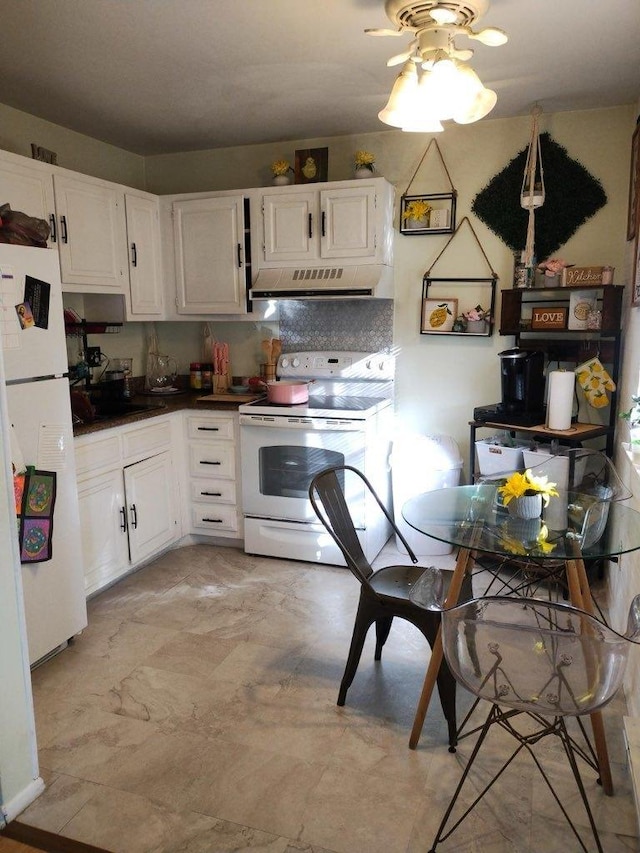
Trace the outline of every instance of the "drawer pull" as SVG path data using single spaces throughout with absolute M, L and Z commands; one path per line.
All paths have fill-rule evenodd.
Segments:
M 201 427 L 197 427 L 198 431 L 219 431 L 219 427 L 209 427 L 199 426 Z
M 206 522 L 215 523 L 223 523 L 223 520 L 218 518 L 213 518 L 203 517 L 202 521 Z
M 205 496 L 212 496 L 221 497 L 223 493 L 219 492 L 201 491 L 200 495 Z
M 220 461 L 216 461 L 200 460 L 200 464 L 205 465 L 209 465 L 218 466 L 222 464 Z

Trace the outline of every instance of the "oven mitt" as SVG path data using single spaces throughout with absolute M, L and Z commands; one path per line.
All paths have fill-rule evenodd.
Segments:
M 583 390 L 588 403 L 595 408 L 602 408 L 607 406 L 610 402 L 607 392 L 616 390 L 615 384 L 599 359 L 595 357 L 579 365 L 575 370 L 578 383 Z

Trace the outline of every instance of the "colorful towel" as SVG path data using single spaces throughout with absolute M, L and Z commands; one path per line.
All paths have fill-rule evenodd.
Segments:
M 602 408 L 607 406 L 610 401 L 607 392 L 616 390 L 616 386 L 597 356 L 579 365 L 575 370 L 577 381 L 584 393 L 588 403 L 595 408 Z

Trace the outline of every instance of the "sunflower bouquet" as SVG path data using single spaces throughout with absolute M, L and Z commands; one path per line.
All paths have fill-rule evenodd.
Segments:
M 286 175 L 290 171 L 292 172 L 293 170 L 289 162 L 283 159 L 275 161 L 271 164 L 271 170 L 274 176 L 281 176 Z
M 355 154 L 355 165 L 356 169 L 365 168 L 372 172 L 374 171 L 375 155 L 364 150 L 358 150 Z
M 416 199 L 407 203 L 402 215 L 403 220 L 419 220 L 425 218 L 432 208 L 432 206 L 426 201 L 420 199 Z
M 555 483 L 548 482 L 548 477 L 544 476 L 534 476 L 531 470 L 527 469 L 524 473 L 516 472 L 509 476 L 503 485 L 498 487 L 498 491 L 502 497 L 504 506 L 507 506 L 514 499 L 526 496 L 533 496 L 539 494 L 542 496 L 544 506 L 548 506 L 550 497 L 559 495 Z

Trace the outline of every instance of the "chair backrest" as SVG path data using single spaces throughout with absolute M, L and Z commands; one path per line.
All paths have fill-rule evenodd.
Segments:
M 625 501 L 633 495 L 620 478 L 612 462 L 602 451 L 579 447 L 581 448 L 562 448 L 558 454 L 551 456 L 532 469 L 534 474 L 548 476 L 549 480 L 556 482 L 559 491 L 570 491 L 593 496 L 596 500 L 610 501 Z
M 368 480 L 359 470 L 351 466 L 334 466 L 323 470 L 314 477 L 309 486 L 309 498 L 317 516 L 341 550 L 349 568 L 361 583 L 368 585 L 368 578 L 373 574 L 373 570 L 362 549 L 345 497 L 344 478 L 349 472 L 361 479 L 365 487 L 376 502 L 392 527 L 400 537 L 414 563 L 417 563 L 417 558 L 395 524 L 393 519 Z

